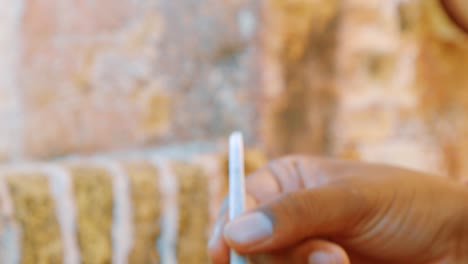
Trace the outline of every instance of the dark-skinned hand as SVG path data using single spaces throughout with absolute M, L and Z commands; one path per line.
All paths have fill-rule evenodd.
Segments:
M 344 161 L 319 159 L 297 156 L 274 161 L 264 168 L 249 176 L 246 181 L 249 211 L 228 224 L 225 205 L 222 210 L 209 245 L 209 253 L 214 264 L 229 263 L 229 247 L 246 256 L 254 263 L 334 263 L 338 264 L 397 263 L 425 264 L 440 263 L 468 263 L 468 188 L 444 178 L 413 171 L 388 166 Z

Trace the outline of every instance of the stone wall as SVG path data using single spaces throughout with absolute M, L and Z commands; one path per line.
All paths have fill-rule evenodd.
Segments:
M 458 177 L 468 174 L 463 159 L 467 154 L 466 129 L 466 89 L 466 36 L 448 20 L 437 1 L 364 1 L 358 0 L 310 1 L 300 0 L 250 1 L 138 1 L 100 2 L 2 0 L 0 20 L 0 155 L 4 161 L 47 159 L 73 154 L 176 145 L 202 144 L 212 150 L 221 149 L 230 130 L 239 129 L 245 133 L 248 143 L 259 147 L 272 157 L 294 152 L 335 156 L 390 163 Z
M 335 57 L 338 45 L 337 40 L 340 20 L 339 13 L 341 2 L 337 0 L 325 1 L 293 0 L 289 1 L 265 1 L 262 11 L 263 18 L 260 30 L 258 68 L 260 72 L 259 82 L 262 92 L 260 103 L 260 138 L 266 151 L 275 156 L 291 153 L 324 154 L 329 153 L 331 145 L 330 138 L 331 124 L 334 116 L 335 98 Z
M 161 263 L 206 263 L 207 259 L 205 247 L 210 222 L 209 201 L 217 196 L 209 190 L 207 182 L 216 180 L 212 174 L 208 175 L 204 167 L 188 161 L 165 160 L 160 157 L 149 156 L 122 160 L 114 160 L 106 158 L 87 158 L 70 160 L 58 163 L 31 164 L 27 166 L 2 168 L 0 182 L 2 202 L 1 206 L 0 263 Z M 216 158 L 212 157 L 211 162 L 217 162 Z
M 5 264 L 26 263 L 193 263 L 208 263 L 206 252 L 207 239 L 221 200 L 226 191 L 227 173 L 224 155 L 215 153 L 182 158 L 167 158 L 157 153 L 140 153 L 121 158 L 110 155 L 87 157 L 75 157 L 59 161 L 4 166 L 0 168 L 0 262 Z M 247 172 L 252 172 L 264 164 L 257 153 L 249 151 L 246 156 Z
M 119 1 L 0 0 L 0 159 L 6 164 L 0 168 L 0 199 L 1 203 L 0 242 L 0 263 L 79 263 L 124 263 L 143 263 L 205 261 L 204 249 L 207 228 L 225 191 L 226 137 L 233 130 L 243 130 L 249 146 L 257 148 L 246 155 L 249 173 L 264 164 L 266 159 L 292 153 L 323 155 L 391 164 L 417 169 L 460 180 L 467 179 L 468 135 L 468 38 L 445 15 L 436 0 L 318 0 L 285 0 L 257 1 L 249 0 Z M 87 158 L 73 157 L 85 153 Z
M 468 109 L 466 104 L 468 81 L 464 73 L 468 66 L 467 36 L 463 33 L 449 20 L 436 0 L 426 1 L 369 1 L 349 0 L 344 2 L 343 9 L 349 11 L 343 13 L 338 52 L 337 99 L 337 114 L 334 120 L 333 149 L 335 155 L 358 159 L 394 164 L 458 178 L 468 177 L 468 171 L 464 161 L 467 156 L 467 145 L 465 140 Z
M 241 129 L 252 143 L 256 129 L 250 126 L 256 119 L 255 97 L 258 90 L 252 85 L 251 67 L 254 38 L 258 22 L 256 7 L 251 0 L 231 1 L 135 1 L 129 0 L 109 1 L 36 0 L 30 1 L 3 0 L 0 4 L 0 52 L 0 68 L 2 72 L 0 79 L 0 153 L 4 160 L 41 159 L 61 156 L 79 152 L 91 152 L 193 141 L 214 141 L 227 135 L 232 129 Z

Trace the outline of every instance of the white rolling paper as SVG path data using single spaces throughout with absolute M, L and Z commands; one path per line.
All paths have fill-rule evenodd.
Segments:
M 243 138 L 241 132 L 235 132 L 231 134 L 229 141 L 229 220 L 232 220 L 243 213 L 245 210 L 246 199 L 245 188 L 244 153 Z M 231 249 L 230 256 L 230 264 L 245 264 L 247 263 L 246 259 L 235 252 Z

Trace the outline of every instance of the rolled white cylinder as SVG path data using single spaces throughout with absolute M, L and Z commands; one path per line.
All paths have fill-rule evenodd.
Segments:
M 244 153 L 243 138 L 241 132 L 235 132 L 231 134 L 229 141 L 229 219 L 232 220 L 242 214 L 245 210 L 246 199 L 245 188 Z M 247 263 L 245 258 L 237 254 L 235 251 L 231 250 L 230 255 L 230 264 L 243 264 Z

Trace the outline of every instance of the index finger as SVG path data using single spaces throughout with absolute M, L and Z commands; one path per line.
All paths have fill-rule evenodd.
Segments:
M 247 193 L 256 199 L 259 204 L 267 203 L 273 200 L 283 194 L 322 186 L 329 183 L 334 180 L 330 176 L 329 169 L 337 165 L 341 167 L 339 163 L 330 167 L 330 161 L 319 159 L 300 156 L 291 156 L 272 161 L 263 168 L 250 175 L 246 180 L 246 189 Z
M 335 161 L 298 156 L 291 156 L 272 161 L 266 166 L 250 175 L 246 179 L 246 186 L 247 210 L 252 210 L 269 202 L 286 193 L 297 191 L 304 189 L 314 188 L 328 184 L 333 181 L 340 178 L 336 175 L 344 175 L 348 170 L 350 163 L 348 162 Z M 209 247 L 209 251 L 214 264 L 223 263 L 228 263 L 229 255 L 228 247 L 224 239 L 223 234 L 224 227 L 227 222 L 227 218 L 228 209 L 225 202 L 222 208 L 216 224 L 215 232 L 210 240 Z
M 225 199 L 222 206 L 214 227 L 213 233 L 208 244 L 208 252 L 211 258 L 213 264 L 224 264 L 229 263 L 229 248 L 227 244 L 224 239 L 223 234 L 224 227 L 228 222 L 228 204 L 227 199 Z M 248 195 L 246 197 L 246 206 L 247 210 L 254 210 L 257 206 L 255 199 L 254 200 L 252 196 Z

